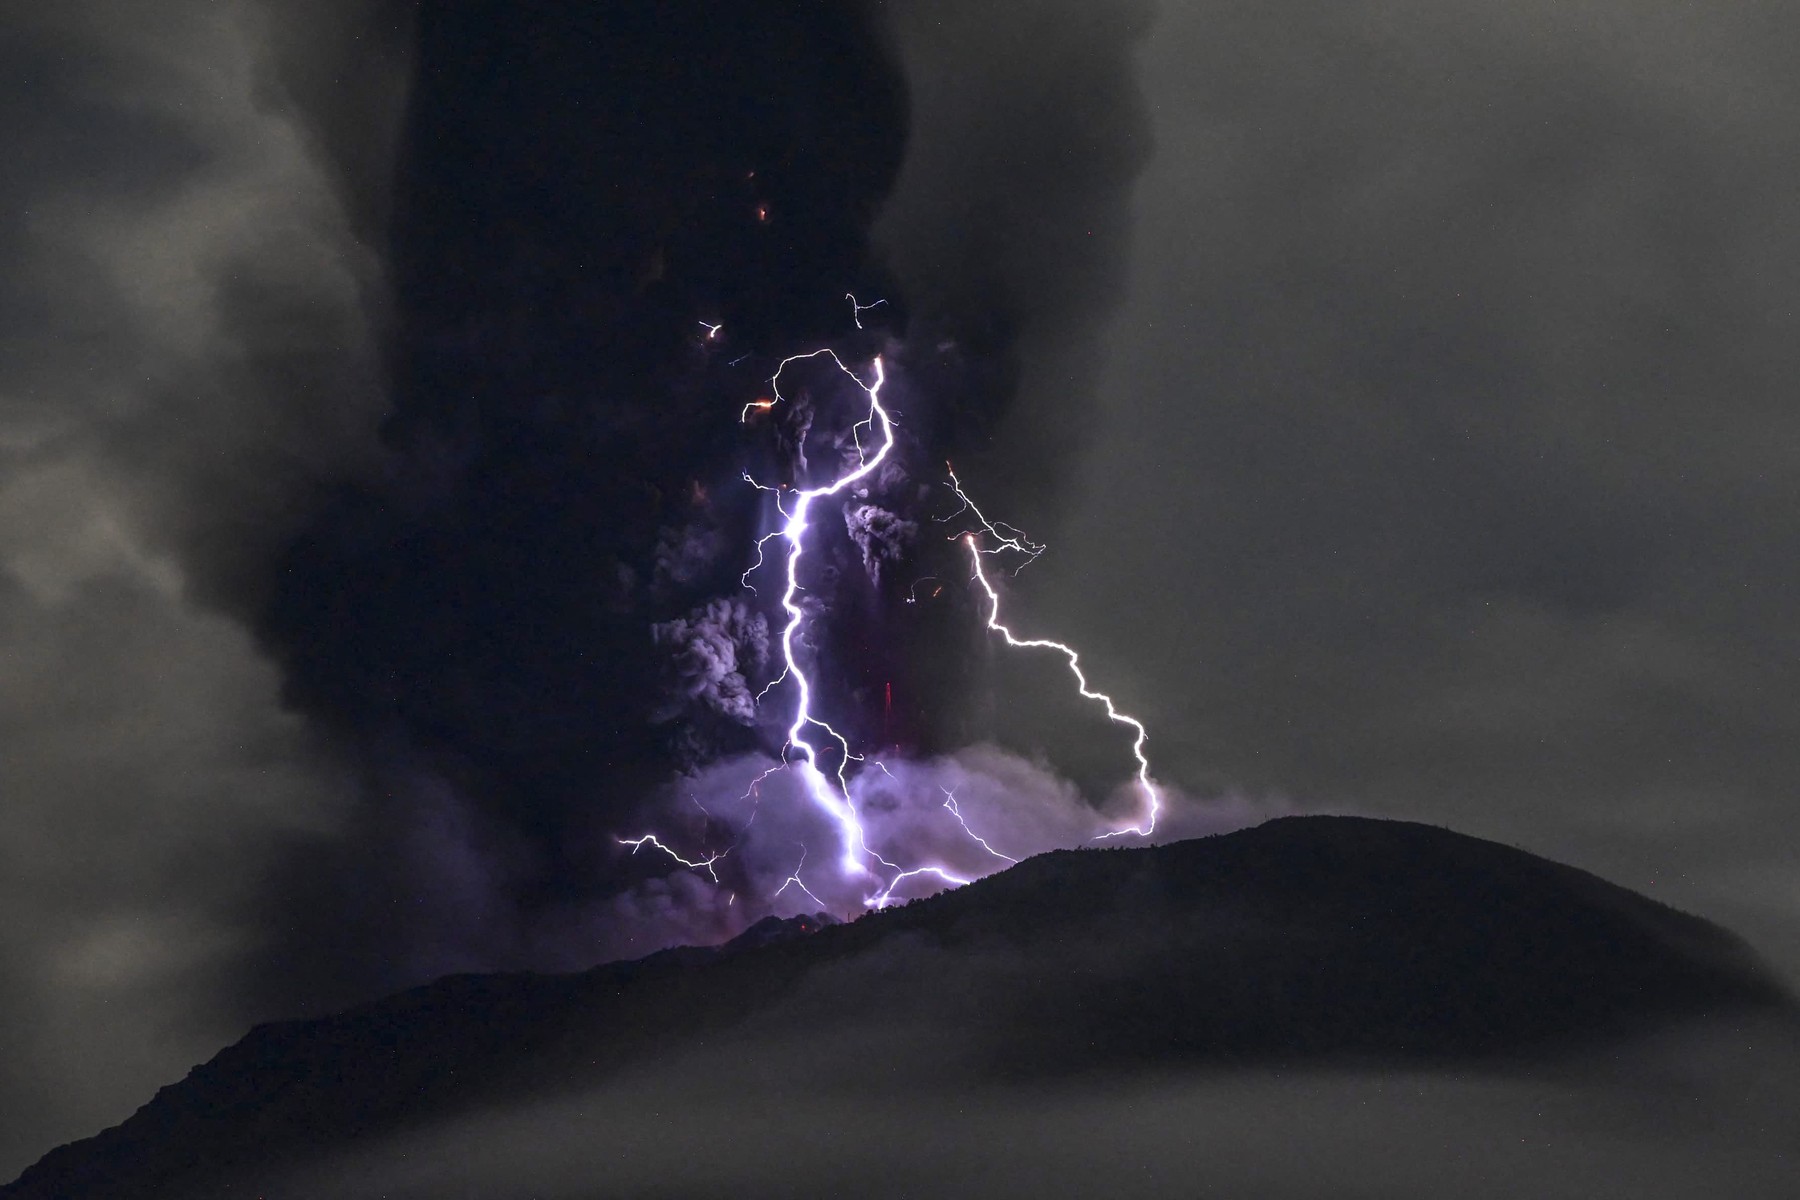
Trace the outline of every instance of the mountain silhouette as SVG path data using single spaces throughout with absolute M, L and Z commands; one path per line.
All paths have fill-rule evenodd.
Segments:
M 797 1074 L 847 1060 L 871 1074 L 929 1071 L 949 1081 L 1082 1081 L 1120 1073 L 1313 1063 L 1513 1066 L 1541 1062 L 1680 1019 L 1754 1011 L 1794 1019 L 1794 1001 L 1734 934 L 1588 874 L 1505 846 L 1414 823 L 1318 816 L 1281 818 L 1245 831 L 1151 848 L 1055 851 L 958 890 L 842 924 L 824 915 L 761 922 L 724 947 L 677 949 L 572 975 L 455 975 L 325 1019 L 263 1025 L 165 1089 L 121 1125 L 50 1153 L 0 1193 L 5 1198 L 256 1196 L 256 1181 L 315 1155 L 461 1111 L 577 1089 L 716 1047 L 722 1064 L 749 1037 L 833 1046 L 832 1056 L 798 1056 Z M 862 1031 L 906 1030 L 889 1040 Z

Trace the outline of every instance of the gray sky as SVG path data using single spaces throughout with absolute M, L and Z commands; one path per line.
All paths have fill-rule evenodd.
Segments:
M 282 841 L 333 827 L 348 781 L 279 699 L 280 679 L 236 616 L 210 599 L 254 602 L 251 581 L 305 510 L 309 487 L 362 468 L 384 402 L 375 370 L 378 264 L 350 235 L 353 212 L 311 134 L 280 94 L 260 6 L 179 1 L 153 6 L 106 2 L 46 6 L 6 16 L 4 112 L 11 167 L 0 187 L 0 534 L 0 1049 L 0 1176 L 8 1177 L 53 1145 L 115 1122 L 243 1029 L 234 980 L 262 936 L 252 909 L 258 879 Z M 318 9 L 319 37 L 346 5 Z M 379 103 L 364 106 L 365 129 L 381 127 Z
M 1075 635 L 1150 721 L 1154 761 L 1172 778 L 1287 795 L 1301 804 L 1425 819 L 1562 858 L 1748 933 L 1792 973 L 1800 966 L 1800 859 L 1793 813 L 1800 749 L 1794 562 L 1800 503 L 1800 90 L 1789 59 L 1800 15 L 1777 3 L 1582 3 L 1166 4 L 1140 53 L 1156 152 L 1134 187 L 1128 297 L 1111 323 L 1086 452 L 1061 507 L 1070 515 L 1016 602 L 1044 625 Z M 1036 421 L 1028 394 L 1014 420 Z

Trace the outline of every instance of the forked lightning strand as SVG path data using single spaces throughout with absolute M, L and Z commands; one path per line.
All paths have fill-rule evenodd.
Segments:
M 859 318 L 862 311 L 867 311 L 886 304 L 886 299 L 878 299 L 868 304 L 863 304 L 858 301 L 854 294 L 846 294 L 846 299 L 850 301 L 853 309 L 853 320 L 858 330 L 864 329 Z
M 651 845 L 685 867 L 706 871 L 716 884 L 719 880 L 714 865 L 725 856 L 724 852 L 716 853 L 703 860 L 688 860 L 663 843 L 653 834 L 647 834 L 634 839 L 618 838 L 618 844 L 631 846 L 633 855 L 646 844 Z
M 800 876 L 800 872 L 803 868 L 807 853 L 806 847 L 802 843 L 800 860 L 792 873 L 772 895 L 771 899 L 777 898 L 785 892 L 789 886 L 796 886 L 816 904 L 820 905 L 821 909 L 828 907 L 806 887 Z
M 896 887 L 906 880 L 928 875 L 937 878 L 954 887 L 965 886 L 973 880 L 955 874 L 940 866 L 931 865 L 923 867 L 900 871 L 885 887 L 882 891 L 868 900 L 868 906 L 878 909 L 884 908 L 893 903 L 892 895 Z
M 970 543 L 977 554 L 997 555 L 1010 550 L 1025 556 L 1025 561 L 1010 573 L 1015 576 L 1045 552 L 1047 546 L 1033 541 L 1020 530 L 1004 522 L 996 523 L 990 521 L 970 497 L 965 493 L 953 468 L 946 464 L 951 487 L 963 506 L 956 512 L 938 519 L 942 522 L 953 521 L 965 512 L 972 513 L 983 529 L 997 544 L 993 549 L 980 549 L 976 543 Z M 947 540 L 958 540 L 966 535 L 954 534 Z
M 797 771 L 814 803 L 837 824 L 843 849 L 841 867 L 849 875 L 875 878 L 877 887 L 863 899 L 866 907 L 881 909 L 894 902 L 894 890 L 907 880 L 930 876 L 950 886 L 963 886 L 972 880 L 936 864 L 903 869 L 869 847 L 848 783 L 849 763 L 861 761 L 844 736 L 812 711 L 813 687 L 796 647 L 807 615 L 797 599 L 813 502 L 844 493 L 875 472 L 893 451 L 895 422 L 880 398 L 886 374 L 880 357 L 873 360 L 873 382 L 865 382 L 828 348 L 783 359 L 770 380 L 771 396 L 745 405 L 739 419 L 747 422 L 752 412 L 772 410 L 785 400 L 779 387 L 783 372 L 794 362 L 826 357 L 868 396 L 868 413 L 850 427 L 857 462 L 830 482 L 814 488 L 766 485 L 745 474 L 746 483 L 772 494 L 783 526 L 756 541 L 756 562 L 743 574 L 743 584 L 753 592 L 749 578 L 766 564 L 765 545 L 778 537 L 786 544 L 785 587 L 779 603 L 787 619 L 780 637 L 782 671 L 756 696 L 759 704 L 773 689 L 792 679 L 797 695 L 780 762 L 761 773 L 745 793 L 745 799 L 755 798 L 751 819 L 760 803 L 759 787 L 771 774 L 791 767 Z M 1000 621 L 1000 596 L 985 573 L 984 559 L 1010 551 L 1024 557 L 1015 574 L 1046 550 L 1012 525 L 989 520 L 968 496 L 952 470 L 949 483 L 964 507 L 945 521 L 970 513 L 980 529 L 957 535 L 969 549 L 974 577 L 988 599 L 986 626 L 1013 647 L 1054 650 L 1064 656 L 1082 697 L 1103 704 L 1109 720 L 1132 729 L 1137 783 L 1145 796 L 1146 812 L 1140 823 L 1101 834 L 1101 838 L 1153 833 L 1162 804 L 1145 753 L 1147 730 L 1137 719 L 1119 711 L 1109 696 L 1091 689 L 1075 649 L 1054 640 L 1020 638 Z M 738 844 L 698 861 L 686 859 L 650 833 L 635 839 L 619 839 L 635 851 L 650 844 L 684 867 L 706 871 L 717 882 L 715 864 Z M 1010 864 L 1019 860 L 994 848 L 970 828 L 952 792 L 944 788 L 944 806 L 970 840 L 992 857 Z M 807 852 L 802 844 L 800 862 L 773 895 L 780 896 L 793 886 L 823 908 L 823 903 L 800 878 Z M 821 747 L 808 738 L 814 728 L 836 745 L 835 770 L 821 763 Z M 871 448 L 863 442 L 864 430 L 879 434 L 879 444 Z M 854 317 L 882 302 L 863 306 L 850 296 Z M 907 602 L 914 602 L 918 585 L 932 578 L 928 576 L 915 582 Z M 869 864 L 884 866 L 891 875 L 878 876 Z M 718 327 L 706 325 L 709 340 L 717 335 Z M 993 543 L 984 548 L 982 534 Z
M 1015 865 L 1021 860 L 997 850 L 970 828 L 957 803 L 954 792 L 949 789 L 940 787 L 946 798 L 943 807 L 953 815 L 966 834 L 992 856 Z
M 893 869 L 900 869 L 870 849 L 849 794 L 845 770 L 854 757 L 845 738 L 812 712 L 812 684 L 796 655 L 795 642 L 806 615 L 796 599 L 802 589 L 799 578 L 812 502 L 842 493 L 870 475 L 880 466 L 894 446 L 893 422 L 879 395 L 885 379 L 881 357 L 873 359 L 874 382 L 866 383 L 844 365 L 833 350 L 825 349 L 784 359 L 770 381 L 775 404 L 783 401 L 779 382 L 783 371 L 794 362 L 826 356 L 869 397 L 869 415 L 857 424 L 879 428 L 880 443 L 871 456 L 857 439 L 858 464 L 823 487 L 777 491 L 777 507 L 786 520 L 778 535 L 787 543 L 786 585 L 780 603 L 788 618 L 780 642 L 784 670 L 775 683 L 792 677 L 797 691 L 795 714 L 787 734 L 787 745 L 797 749 L 803 761 L 795 764 L 815 802 L 838 823 L 843 838 L 843 869 L 853 873 L 867 871 L 866 858 Z M 839 754 L 834 789 L 819 761 L 819 750 L 807 738 L 808 727 L 816 727 L 837 743 Z M 771 491 L 777 490 L 750 480 L 754 486 Z
M 1147 729 L 1138 720 L 1118 710 L 1110 696 L 1093 690 L 1080 666 L 1078 653 L 1066 644 L 1046 639 L 1020 639 L 999 620 L 1000 597 L 983 570 L 983 554 L 975 535 L 966 534 L 964 540 L 970 552 L 975 578 L 988 599 L 989 613 L 986 622 L 987 628 L 1001 635 L 1010 647 L 1054 650 L 1064 656 L 1077 683 L 1080 696 L 1103 704 L 1110 721 L 1130 727 L 1134 732 L 1133 753 L 1137 763 L 1136 780 L 1146 799 L 1146 815 L 1139 824 L 1125 827 L 1100 835 L 1101 839 L 1133 834 L 1146 837 L 1153 833 L 1161 807 L 1161 799 L 1149 775 L 1150 766 L 1144 751 L 1147 740 Z

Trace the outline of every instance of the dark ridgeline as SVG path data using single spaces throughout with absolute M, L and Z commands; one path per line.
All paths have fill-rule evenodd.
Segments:
M 420 1120 L 599 1084 L 630 1065 L 677 1057 L 702 1045 L 720 1066 L 759 1035 L 861 1031 L 850 1053 L 870 1079 L 919 1068 L 916 1044 L 900 1064 L 871 1032 L 915 1020 L 937 1032 L 930 1069 L 944 1084 L 1122 1077 L 1138 1070 L 1335 1062 L 1520 1068 L 1677 1018 L 1762 1012 L 1796 1020 L 1795 1003 L 1733 934 L 1572 868 L 1430 826 L 1352 818 L 1301 816 L 1222 836 L 1150 849 L 1056 851 L 957 891 L 839 926 L 811 918 L 761 924 L 728 947 L 672 951 L 571 976 L 454 976 L 325 1020 L 260 1026 L 109 1132 L 53 1152 L 0 1194 L 17 1200 L 242 1195 L 312 1153 L 345 1148 Z

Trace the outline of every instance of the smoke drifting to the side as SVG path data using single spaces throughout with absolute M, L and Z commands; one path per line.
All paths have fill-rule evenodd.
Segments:
M 9 13 L 0 119 L 9 133 L 9 168 L 0 187 L 0 476 L 0 762 L 0 900 L 9 915 L 0 938 L 0 1177 L 55 1143 L 117 1119 L 255 1016 L 235 1007 L 236 981 L 266 932 L 245 917 L 260 871 L 287 836 L 332 822 L 346 783 L 279 698 L 279 680 L 239 620 L 261 606 L 272 560 L 327 483 L 371 465 L 385 399 L 380 380 L 381 270 L 365 214 L 404 75 L 393 37 L 366 4 L 311 5 L 310 29 L 362 35 L 357 53 L 282 37 L 271 6 L 256 2 L 132 4 L 89 1 L 30 7 Z M 291 71 L 336 78 L 335 99 L 359 112 L 335 131 L 332 158 L 289 84 Z
M 887 7 L 887 29 L 912 86 L 912 135 L 897 185 L 876 226 L 876 242 L 900 278 L 919 338 L 934 338 L 958 369 L 942 378 L 956 423 L 951 449 L 979 462 L 990 500 L 1038 529 L 1053 525 L 1097 379 L 1109 317 L 1124 298 L 1132 182 L 1152 154 L 1148 116 L 1133 57 L 1154 24 L 1154 7 L 1143 0 L 1097 5 L 1058 0 L 929 0 Z

